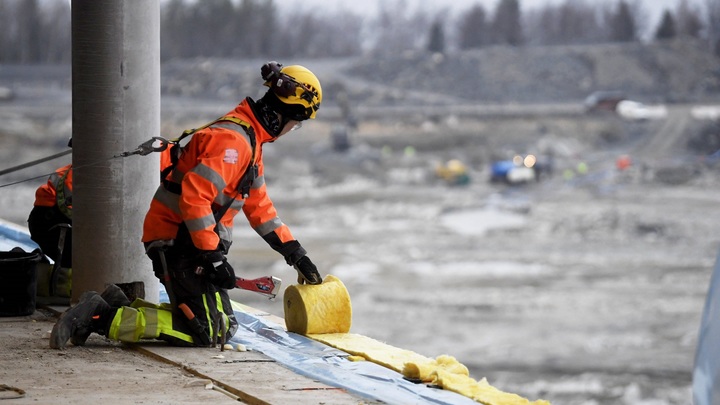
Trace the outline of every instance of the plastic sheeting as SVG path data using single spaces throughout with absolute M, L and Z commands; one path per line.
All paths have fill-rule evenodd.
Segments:
M 24 227 L 0 219 L 0 251 L 9 251 L 15 247 L 19 247 L 29 253 L 39 247 L 30 237 L 29 232 L 26 227 Z
M 389 404 L 469 404 L 478 405 L 474 400 L 455 393 L 441 390 L 405 380 L 401 374 L 371 362 L 365 361 L 354 362 L 347 360 L 349 354 L 303 336 L 287 332 L 280 326 L 246 313 L 235 311 L 240 327 L 231 342 L 243 344 L 272 358 L 297 373 L 335 387 L 340 387 L 359 396 L 382 401 Z
M 720 403 L 720 352 L 718 348 L 720 341 L 720 252 L 719 250 L 711 280 L 701 321 L 696 352 L 693 376 L 693 389 L 694 405 L 715 405 Z

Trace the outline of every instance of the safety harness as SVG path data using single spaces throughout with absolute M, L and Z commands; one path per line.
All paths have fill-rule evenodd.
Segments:
M 55 185 L 56 193 L 56 204 L 61 213 L 67 217 L 68 219 L 72 219 L 71 200 L 72 196 L 67 194 L 65 184 L 66 180 L 72 169 L 71 167 L 61 176 L 60 176 Z
M 217 211 L 213 212 L 216 222 L 219 222 L 229 208 L 233 201 L 240 195 L 244 198 L 248 197 L 251 186 L 258 175 L 258 166 L 256 162 L 256 142 L 254 130 L 247 122 L 232 116 L 223 116 L 209 123 L 197 128 L 184 131 L 181 137 L 167 141 L 172 145 L 170 148 L 170 152 L 171 165 L 163 169 L 161 173 L 161 181 L 166 190 L 175 194 L 181 195 L 181 184 L 172 181 L 167 179 L 168 174 L 172 172 L 176 167 L 183 149 L 180 143 L 186 138 L 203 129 L 215 126 L 227 128 L 223 123 L 228 122 L 236 125 L 242 127 L 249 139 L 252 150 L 252 155 L 250 161 L 246 170 L 239 182 L 235 196 Z

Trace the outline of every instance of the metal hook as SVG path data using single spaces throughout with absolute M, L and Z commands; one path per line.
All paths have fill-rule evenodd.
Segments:
M 166 150 L 171 142 L 165 138 L 159 137 L 152 137 L 151 139 L 141 144 L 134 150 L 130 152 L 125 152 L 120 155 L 126 157 L 132 155 L 139 155 L 144 156 L 149 154 L 153 152 L 161 152 Z M 156 142 L 160 142 L 158 146 L 154 146 Z

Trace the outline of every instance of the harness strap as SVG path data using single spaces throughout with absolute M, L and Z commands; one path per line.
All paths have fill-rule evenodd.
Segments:
M 243 120 L 232 116 L 224 116 L 217 119 L 197 128 L 185 130 L 178 138 L 167 140 L 172 145 L 170 149 L 171 165 L 163 170 L 161 173 L 161 180 L 164 181 L 165 177 L 175 168 L 182 150 L 181 141 L 199 131 L 221 122 L 231 122 L 241 126 L 247 131 L 248 128 L 251 128 L 250 124 Z M 255 143 L 254 138 L 251 141 L 253 160 L 255 159 Z
M 65 182 L 72 168 L 71 166 L 57 181 L 55 185 L 56 191 L 56 200 L 57 206 L 61 213 L 67 217 L 68 219 L 72 219 L 72 212 L 69 206 L 71 204 L 69 201 L 72 195 L 67 195 L 66 191 Z
M 229 122 L 242 127 L 249 139 L 252 151 L 252 155 L 250 161 L 246 170 L 238 184 L 237 192 L 234 197 L 218 210 L 214 214 L 216 222 L 220 221 L 238 195 L 247 198 L 251 187 L 258 174 L 258 166 L 256 162 L 256 142 L 254 130 L 249 123 L 236 117 L 230 116 L 224 116 L 195 129 L 185 130 L 180 137 L 168 141 L 173 145 L 170 150 L 171 158 L 171 165 L 163 170 L 161 174 L 162 184 L 169 192 L 180 195 L 182 190 L 180 184 L 166 179 L 168 174 L 175 169 L 182 151 L 181 141 L 187 137 L 192 135 L 198 131 L 205 129 L 214 125 Z M 217 126 L 227 128 L 227 126 Z

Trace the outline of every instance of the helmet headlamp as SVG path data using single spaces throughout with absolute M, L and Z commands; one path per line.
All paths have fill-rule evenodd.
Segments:
M 321 94 L 319 88 L 319 81 L 317 84 L 317 89 L 310 85 L 301 82 L 292 76 L 283 72 L 283 65 L 274 61 L 264 64 L 261 68 L 261 75 L 265 83 L 282 102 L 293 105 L 301 105 L 304 109 L 304 114 L 297 115 L 292 119 L 303 119 L 314 118 L 315 113 L 319 108 L 321 98 Z M 302 67 L 292 66 L 287 68 L 289 70 L 300 68 L 304 69 L 317 81 L 313 74 Z

